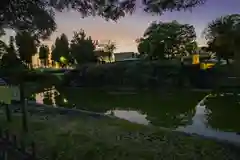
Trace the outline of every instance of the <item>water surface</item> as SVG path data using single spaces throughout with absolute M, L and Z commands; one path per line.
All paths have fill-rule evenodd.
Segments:
M 197 134 L 229 141 L 234 142 L 240 142 L 240 127 L 239 123 L 240 107 L 239 103 L 240 101 L 240 96 L 231 94 L 212 95 L 208 93 L 196 92 L 178 91 L 166 93 L 151 91 L 153 92 L 145 91 L 137 92 L 134 94 L 120 94 L 98 90 L 84 89 L 69 89 L 59 88 L 57 89 L 53 88 L 52 90 L 36 94 L 36 102 L 56 106 L 62 106 L 70 108 L 76 108 L 113 115 L 130 121 L 135 123 L 158 126 L 174 130 Z

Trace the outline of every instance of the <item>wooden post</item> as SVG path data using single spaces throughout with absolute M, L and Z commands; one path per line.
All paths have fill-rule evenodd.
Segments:
M 6 116 L 8 122 L 12 122 L 11 112 L 9 108 L 9 105 L 8 104 L 4 104 L 5 108 Z
M 26 107 L 26 102 L 24 92 L 24 80 L 23 78 L 19 78 L 21 79 L 20 86 L 20 99 L 21 103 L 22 119 L 22 126 L 24 131 L 27 132 L 28 132 L 27 116 Z M 23 77 L 25 77 L 25 74 L 23 74 Z
M 33 141 L 31 145 L 32 147 L 32 153 L 31 154 L 32 158 L 31 156 L 32 160 L 34 160 L 36 159 L 36 152 L 35 143 Z

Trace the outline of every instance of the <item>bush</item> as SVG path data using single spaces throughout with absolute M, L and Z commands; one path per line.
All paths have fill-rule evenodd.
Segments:
M 96 87 L 109 86 L 128 87 L 143 88 L 147 88 L 159 86 L 166 86 L 166 84 L 175 86 L 178 83 L 175 83 L 176 79 L 180 73 L 181 70 L 180 65 L 172 64 L 161 64 L 160 62 L 142 61 L 134 61 L 130 62 L 119 62 L 108 64 L 98 65 L 86 67 L 81 69 L 75 70 L 66 75 L 65 80 L 65 84 L 69 84 L 73 81 L 84 86 Z
M 94 65 L 75 70 L 66 75 L 64 80 L 66 85 L 70 85 L 73 80 L 75 84 L 80 84 L 80 86 L 91 87 L 102 87 L 107 86 L 122 87 L 147 88 L 167 88 L 186 87 L 188 86 L 196 88 L 209 88 L 214 87 L 217 78 L 219 74 L 218 68 L 213 68 L 205 70 L 200 69 L 200 65 L 182 65 L 179 61 L 171 60 L 165 61 L 139 61 L 123 62 L 109 63 L 111 64 Z

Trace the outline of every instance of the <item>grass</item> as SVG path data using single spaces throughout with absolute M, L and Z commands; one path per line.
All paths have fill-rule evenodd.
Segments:
M 229 145 L 221 144 L 214 141 L 202 139 L 196 136 L 188 136 L 184 134 L 175 133 L 161 130 L 157 128 L 149 126 L 144 126 L 117 119 L 102 118 L 82 116 L 83 117 L 72 117 L 60 116 L 58 115 L 49 117 L 43 116 L 30 116 L 29 121 L 30 131 L 28 135 L 21 134 L 21 120 L 19 115 L 15 115 L 13 122 L 8 126 L 6 122 L 2 113 L 0 119 L 0 126 L 3 128 L 9 128 L 11 132 L 18 134 L 20 136 L 25 137 L 26 141 L 33 140 L 37 143 L 37 152 L 38 156 L 47 159 L 52 159 L 51 155 L 53 151 L 59 160 L 76 160 L 80 159 L 91 160 L 152 160 L 161 160 L 159 159 L 170 160 L 174 159 L 181 160 L 195 159 L 204 160 L 211 160 L 215 159 L 220 160 L 233 159 L 240 159 L 240 153 L 238 149 L 229 147 Z

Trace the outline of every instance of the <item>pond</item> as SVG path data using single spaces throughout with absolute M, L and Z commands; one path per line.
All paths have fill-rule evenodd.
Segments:
M 48 91 L 35 94 L 36 102 L 56 106 L 61 106 L 69 108 L 75 108 L 112 115 L 122 118 L 135 123 L 158 126 L 174 130 L 197 134 L 229 141 L 240 143 L 240 127 L 239 123 L 240 107 L 240 96 L 231 94 L 225 94 L 215 95 L 202 92 L 178 91 L 165 93 L 161 92 L 153 91 L 130 92 L 126 93 L 120 92 L 110 92 L 92 89 L 54 88 L 54 87 Z

